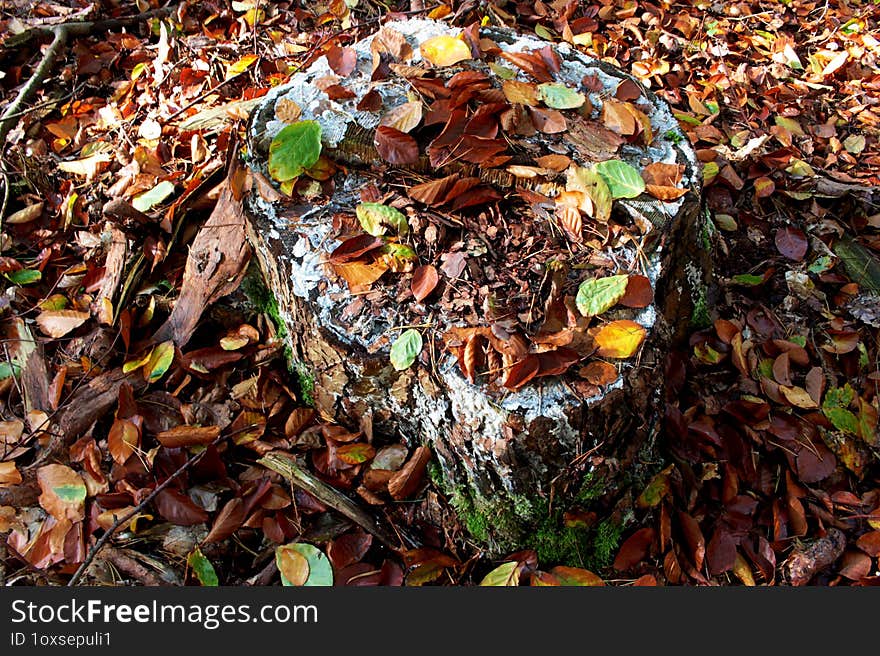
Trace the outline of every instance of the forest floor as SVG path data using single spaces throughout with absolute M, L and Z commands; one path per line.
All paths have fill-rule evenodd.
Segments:
M 880 182 L 880 10 L 867 1 L 644 2 L 640 0 L 412 3 L 357 0 L 305 3 L 250 0 L 182 3 L 165 15 L 143 16 L 123 29 L 60 30 L 57 25 L 129 16 L 157 8 L 149 3 L 12 0 L 0 8 L 0 94 L 11 104 L 32 75 L 42 79 L 33 96 L 3 115 L 1 260 L 3 356 L 0 366 L 0 581 L 9 584 L 276 584 L 280 574 L 352 585 L 469 585 L 481 582 L 533 584 L 684 585 L 872 585 L 880 582 L 880 486 L 878 414 L 880 403 L 880 210 L 875 189 Z M 198 323 L 183 349 L 158 338 L 181 292 L 189 247 L 216 205 L 230 152 L 256 99 L 303 67 L 376 31 L 387 19 L 429 16 L 463 28 L 481 20 L 576 44 L 584 52 L 622 68 L 669 102 L 703 164 L 708 225 L 703 246 L 713 249 L 714 281 L 695 309 L 689 341 L 669 357 L 664 431 L 658 441 L 666 461 L 646 488 L 633 494 L 634 527 L 623 532 L 593 527 L 588 548 L 575 560 L 526 550 L 494 562 L 470 541 L 426 473 L 424 452 L 328 424 L 309 407 L 309 382 L 289 369 L 270 298 L 245 253 L 232 265 L 244 282 L 231 294 L 190 309 Z M 346 486 L 356 504 L 419 542 L 420 548 L 395 552 L 351 520 L 256 463 L 275 448 L 304 453 L 310 476 Z M 395 484 L 372 491 L 361 484 L 370 467 L 387 470 Z M 49 47 L 58 55 L 44 71 L 36 71 Z

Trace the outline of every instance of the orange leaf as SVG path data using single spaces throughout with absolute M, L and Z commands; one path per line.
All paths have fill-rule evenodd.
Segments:
M 420 302 L 429 296 L 436 287 L 439 281 L 439 275 L 436 269 L 433 265 L 423 265 L 414 270 L 411 285 L 411 290 L 415 299 Z
M 598 346 L 598 356 L 614 358 L 628 358 L 634 355 L 646 337 L 646 331 L 644 327 L 632 320 L 617 320 L 609 323 L 601 327 L 594 338 Z
M 334 272 L 343 278 L 351 288 L 368 286 L 380 278 L 388 269 L 387 265 L 376 263 L 352 262 L 332 265 Z

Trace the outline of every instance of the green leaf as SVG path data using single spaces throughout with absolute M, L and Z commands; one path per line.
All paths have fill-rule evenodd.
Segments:
M 596 170 L 606 182 L 611 192 L 612 198 L 635 198 L 645 190 L 645 183 L 639 172 L 633 167 L 625 162 L 618 160 L 609 160 L 595 164 Z
M 808 270 L 810 273 L 817 274 L 823 273 L 831 269 L 835 265 L 833 260 L 829 255 L 824 255 L 819 257 L 809 265 Z
M 321 152 L 321 126 L 315 121 L 305 120 L 284 127 L 272 141 L 269 147 L 268 169 L 271 176 L 278 182 L 284 182 L 294 179 L 317 162 Z
M 567 170 L 566 191 L 579 191 L 585 193 L 592 202 L 592 217 L 602 223 L 607 223 L 610 219 L 613 201 L 611 192 L 603 177 L 595 170 L 577 166 L 572 166 Z
M 42 311 L 55 311 L 64 310 L 68 305 L 68 300 L 63 294 L 54 294 L 39 302 L 38 306 Z
M 15 284 L 21 286 L 35 283 L 41 280 L 42 275 L 39 270 L 31 269 L 21 269 L 4 274 L 6 278 Z
M 859 421 L 855 414 L 844 408 L 836 407 L 823 407 L 823 413 L 834 426 L 837 430 L 854 435 L 859 435 Z
M 588 279 L 581 283 L 575 300 L 578 309 L 583 315 L 588 317 L 598 315 L 615 305 L 625 294 L 629 275 L 621 274 L 602 278 Z
M 509 586 L 518 586 L 520 576 L 519 567 L 519 563 L 513 561 L 504 563 L 487 574 L 478 585 L 483 586 L 502 587 Z
M 305 559 L 308 565 L 308 574 L 303 586 L 333 586 L 333 572 L 331 564 L 326 555 L 313 545 L 305 543 L 291 543 L 293 544 L 282 545 L 276 548 L 276 561 L 282 573 L 281 577 L 283 586 L 290 586 L 295 585 L 284 576 L 285 569 L 281 560 L 284 550 L 289 550 Z
M 391 271 L 398 272 L 405 272 L 412 269 L 412 265 L 417 259 L 416 252 L 410 247 L 402 244 L 390 243 L 385 245 L 378 250 L 382 262 L 386 264 Z
M 421 351 L 423 346 L 423 342 L 421 334 L 415 329 L 410 328 L 401 333 L 391 346 L 390 353 L 390 360 L 395 369 L 399 371 L 405 370 L 411 366 Z
M 400 237 L 408 233 L 409 228 L 406 216 L 396 209 L 379 203 L 360 203 L 356 209 L 356 214 L 364 231 L 373 236 L 383 236 L 389 227 L 394 229 Z
M 842 388 L 838 387 L 832 388 L 827 391 L 823 403 L 823 408 L 838 407 L 845 408 L 850 406 L 855 397 L 855 391 L 848 382 Z
M 581 93 L 563 84 L 557 83 L 545 83 L 537 85 L 538 93 L 540 99 L 549 107 L 556 109 L 575 109 L 580 107 L 586 102 L 586 97 Z
M 169 181 L 162 181 L 151 189 L 134 197 L 131 204 L 138 210 L 142 212 L 146 212 L 163 201 L 174 192 L 175 185 Z
M 22 368 L 13 362 L 3 361 L 0 364 L 0 380 L 4 380 L 11 377 L 18 377 Z
M 512 69 L 493 62 L 488 64 L 489 68 L 495 75 L 504 80 L 510 80 L 516 78 L 516 72 Z
M 192 568 L 194 574 L 202 586 L 207 586 L 212 587 L 219 586 L 219 580 L 215 570 L 212 564 L 204 555 L 198 546 L 187 556 L 187 565 Z
M 765 280 L 763 276 L 752 274 L 737 274 L 730 279 L 735 283 L 740 285 L 754 287 L 763 284 Z
M 87 495 L 87 489 L 85 484 L 78 485 L 66 484 L 51 488 L 52 490 L 59 499 L 65 502 L 75 504 L 84 501 Z
M 156 346 L 151 353 L 149 359 L 145 365 L 145 374 L 147 381 L 151 383 L 159 380 L 168 370 L 173 361 L 175 353 L 173 340 L 169 340 Z
M 720 170 L 718 164 L 715 162 L 708 162 L 703 165 L 703 181 L 704 185 L 708 185 L 718 175 Z

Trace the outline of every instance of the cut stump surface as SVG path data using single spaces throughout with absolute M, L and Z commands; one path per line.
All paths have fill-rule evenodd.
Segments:
M 440 487 L 452 498 L 471 534 L 495 552 L 528 544 L 538 523 L 575 502 L 582 510 L 607 512 L 628 486 L 655 471 L 660 464 L 651 450 L 656 410 L 663 400 L 664 359 L 669 342 L 686 329 L 706 266 L 698 232 L 701 173 L 695 156 L 667 105 L 632 77 L 569 47 L 499 29 L 461 31 L 433 21 L 411 20 L 386 24 L 379 33 L 317 62 L 268 94 L 250 118 L 248 160 L 258 182 L 247 203 L 250 236 L 307 389 L 322 416 L 355 426 L 369 416 L 377 435 L 402 435 L 413 443 L 430 443 L 437 458 Z M 291 182 L 281 185 L 268 174 L 269 146 L 283 127 L 299 121 L 315 121 L 321 126 L 322 160 Z M 408 224 L 404 234 L 385 224 L 384 248 L 369 245 L 355 211 L 365 201 L 398 209 Z M 414 364 L 400 372 L 388 359 L 391 344 L 409 327 L 421 333 L 424 344 Z M 421 46 L 438 35 L 461 38 L 473 57 L 438 67 L 438 56 Z M 626 296 L 613 289 L 604 300 L 591 291 L 577 304 L 578 289 L 585 280 L 625 276 Z M 605 161 L 621 161 L 647 181 L 616 176 Z M 339 253 L 369 247 L 346 260 Z M 456 53 L 461 47 L 433 40 Z M 615 197 L 607 217 L 609 190 Z M 449 178 L 434 188 L 424 184 Z

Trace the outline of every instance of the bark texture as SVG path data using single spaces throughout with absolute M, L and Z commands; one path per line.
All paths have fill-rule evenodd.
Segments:
M 709 253 L 702 249 L 699 196 L 701 177 L 698 162 L 665 103 L 644 90 L 656 136 L 650 151 L 624 153 L 625 160 L 678 162 L 685 165 L 684 183 L 692 190 L 678 203 L 664 203 L 646 196 L 614 203 L 649 230 L 648 249 L 614 253 L 629 265 L 640 259 L 655 288 L 655 303 L 643 310 L 616 309 L 608 313 L 609 318 L 631 318 L 648 328 L 648 338 L 638 357 L 622 362 L 618 382 L 585 396 L 584 389 L 560 377 L 541 378 L 512 393 L 471 384 L 461 374 L 453 356 L 438 350 L 406 371 L 396 371 L 387 359 L 391 339 L 405 322 L 391 311 L 348 317 L 357 300 L 321 263 L 337 243 L 332 227 L 334 213 L 354 210 L 361 188 L 370 182 L 368 166 L 336 177 L 336 192 L 328 205 L 293 205 L 268 186 L 265 157 L 268 143 L 280 127 L 274 119 L 274 103 L 281 98 L 294 98 L 303 108 L 303 117 L 323 121 L 326 148 L 336 147 L 349 125 L 369 128 L 378 119 L 353 110 L 352 104 L 336 103 L 310 91 L 312 83 L 329 71 L 323 58 L 283 87 L 273 90 L 253 114 L 248 132 L 250 165 L 259 181 L 247 204 L 248 234 L 269 289 L 274 295 L 302 379 L 321 415 L 354 426 L 369 414 L 377 434 L 401 434 L 412 443 L 429 443 L 438 459 L 437 483 L 452 499 L 471 534 L 495 553 L 541 540 L 536 532 L 574 503 L 589 517 L 606 517 L 632 484 L 655 472 L 660 463 L 653 448 L 658 406 L 662 408 L 664 361 L 670 342 L 684 335 L 696 303 L 704 302 Z M 559 79 L 577 86 L 584 75 L 596 75 L 610 95 L 626 74 L 561 44 L 555 48 L 564 64 Z M 418 52 L 418 44 L 431 36 L 452 32 L 449 28 L 429 21 L 391 23 Z M 360 96 L 369 86 L 371 58 L 368 40 L 355 46 L 359 66 L 344 83 Z M 548 43 L 501 30 L 485 30 L 483 34 L 514 52 L 544 47 Z M 455 316 L 433 316 L 429 333 L 462 324 Z M 592 162 L 591 153 L 579 152 L 573 158 Z

